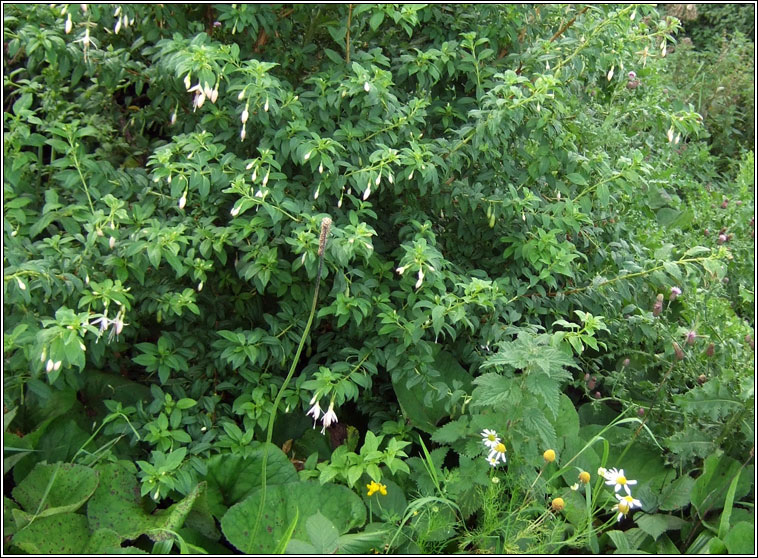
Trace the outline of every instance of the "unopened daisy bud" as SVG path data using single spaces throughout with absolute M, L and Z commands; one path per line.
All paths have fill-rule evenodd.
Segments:
M 266 186 L 269 179 L 270 171 L 270 167 L 267 171 L 267 172 L 262 181 L 262 185 L 265 187 Z
M 265 103 L 264 108 L 264 112 L 268 112 L 269 108 L 269 100 L 267 97 Z
M 19 289 L 23 291 L 26 290 L 26 285 L 20 278 L 16 277 Z
M 563 510 L 565 506 L 565 501 L 561 498 L 559 497 L 552 500 L 551 506 L 554 511 L 559 512 Z
M 68 34 L 71 32 L 73 25 L 70 14 L 69 13 L 66 21 L 65 24 L 65 33 Z
M 555 451 L 551 449 L 547 449 L 543 454 L 543 458 L 544 458 L 546 462 L 550 463 L 555 461 L 556 455 Z
M 184 84 L 186 89 L 189 90 L 191 87 L 191 80 L 189 72 L 185 77 L 184 80 Z
M 241 115 L 241 121 L 244 125 L 247 121 L 249 116 L 248 106 L 246 105 Z
M 48 373 L 52 371 L 54 366 L 54 362 L 50 359 L 48 359 L 46 366 L 46 370 Z
M 582 471 L 579 475 L 579 480 L 584 484 L 588 484 L 590 481 L 590 477 L 591 479 L 590 473 L 586 472 L 587 471 Z
M 179 208 L 182 209 L 185 207 L 187 199 L 186 198 L 187 191 L 185 189 L 185 191 L 179 200 L 178 205 Z
M 370 85 L 367 81 L 365 82 L 364 83 L 364 91 L 369 92 L 370 90 Z
M 111 250 L 114 249 L 116 242 L 116 240 L 112 235 L 109 240 L 109 246 Z

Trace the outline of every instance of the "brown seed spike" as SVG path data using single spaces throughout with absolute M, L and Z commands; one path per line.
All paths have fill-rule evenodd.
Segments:
M 318 256 L 321 257 L 323 256 L 327 240 L 327 237 L 331 227 L 332 221 L 330 217 L 326 217 L 322 219 L 321 226 L 321 230 L 320 234 L 319 243 Z

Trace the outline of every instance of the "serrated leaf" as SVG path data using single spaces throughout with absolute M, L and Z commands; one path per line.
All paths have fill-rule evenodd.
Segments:
M 685 412 L 702 417 L 706 417 L 713 421 L 718 421 L 731 414 L 740 411 L 743 406 L 719 380 L 715 378 L 701 386 L 697 386 L 683 395 L 675 395 L 674 399 L 678 406 Z
M 496 373 L 488 373 L 480 376 L 473 381 L 476 386 L 472 393 L 471 407 L 486 406 L 499 406 L 504 405 L 511 406 L 517 404 L 521 399 L 521 394 L 516 381 L 512 378 L 508 378 Z
M 528 431 L 536 433 L 540 438 L 545 447 L 554 447 L 556 442 L 556 436 L 555 429 L 541 409 L 537 405 L 525 407 L 523 415 L 524 425 Z
M 448 423 L 435 431 L 432 435 L 432 440 L 441 444 L 450 444 L 464 437 L 468 434 L 468 416 L 463 416 L 458 419 Z

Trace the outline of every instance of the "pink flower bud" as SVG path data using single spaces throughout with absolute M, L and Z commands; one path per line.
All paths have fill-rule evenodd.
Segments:
M 723 234 L 720 234 L 718 237 L 717 244 L 721 245 L 727 241 L 727 235 Z
M 690 345 L 694 345 L 697 336 L 695 331 L 693 330 L 694 331 L 689 331 L 686 336 L 686 344 Z
M 623 367 L 628 367 L 630 363 L 630 359 L 628 358 L 626 358 L 622 363 Z

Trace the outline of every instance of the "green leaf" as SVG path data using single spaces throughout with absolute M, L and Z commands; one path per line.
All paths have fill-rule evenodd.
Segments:
M 588 183 L 585 177 L 580 174 L 576 173 L 570 173 L 565 177 L 573 183 L 580 186 L 586 186 Z
M 364 523 L 366 515 L 365 507 L 357 495 L 346 487 L 332 484 L 321 485 L 313 480 L 293 483 L 267 486 L 264 514 L 256 530 L 256 520 L 262 495 L 261 489 L 256 489 L 246 499 L 230 508 L 221 520 L 222 530 L 228 541 L 237 549 L 246 553 L 268 553 L 272 552 L 297 513 L 300 517 L 292 537 L 301 540 L 307 540 L 305 519 L 319 512 L 329 519 L 341 534 Z
M 205 483 L 198 484 L 187 497 L 166 509 L 159 510 L 154 514 L 147 513 L 143 504 L 139 484 L 134 474 L 119 463 L 109 463 L 97 467 L 100 477 L 100 482 L 96 491 L 88 503 L 87 512 L 90 527 L 94 530 L 109 529 L 116 532 L 121 537 L 127 539 L 135 539 L 144 534 L 148 535 L 154 540 L 166 540 L 173 535 L 161 529 L 169 529 L 175 531 L 180 528 L 197 498 L 205 489 Z
M 739 473 L 740 465 L 737 461 L 725 455 L 711 455 L 705 461 L 702 474 L 696 481 L 691 494 L 691 502 L 695 507 L 700 517 L 704 518 L 709 511 L 723 508 L 730 483 Z M 749 491 L 752 483 L 753 467 L 749 466 L 738 482 L 734 495 L 738 499 L 746 495 Z
M 713 421 L 717 422 L 731 414 L 738 412 L 743 408 L 743 404 L 732 395 L 730 391 L 718 378 L 714 379 L 692 389 L 683 395 L 675 395 L 674 400 L 683 411 L 699 417 L 706 417 Z
M 528 431 L 536 433 L 540 438 L 545 447 L 554 447 L 556 442 L 556 437 L 555 430 L 543 411 L 540 406 L 535 405 L 533 406 L 525 406 L 523 417 L 524 425 Z
M 13 497 L 26 512 L 41 517 L 68 512 L 73 512 L 80 508 L 95 491 L 98 484 L 98 475 L 96 471 L 88 467 L 66 463 L 38 464 L 21 483 L 12 490 Z
M 45 517 L 39 517 L 33 522 L 13 535 L 12 543 L 25 552 L 32 554 L 50 554 L 54 555 L 81 554 L 86 546 L 90 536 L 87 519 L 84 515 L 73 513 L 64 513 Z
M 432 440 L 441 444 L 450 444 L 468 435 L 468 416 L 464 415 L 457 419 L 446 424 L 435 431 L 432 435 Z
M 616 530 L 611 530 L 606 533 L 612 541 L 618 551 L 622 552 L 628 552 L 630 549 L 630 545 L 628 541 L 624 532 Z
M 738 522 L 732 527 L 724 538 L 724 542 L 729 554 L 740 554 L 751 555 L 755 550 L 755 529 L 754 522 Z
M 386 14 L 378 7 L 376 7 L 376 10 L 371 17 L 369 21 L 370 26 L 373 31 L 376 31 L 383 21 Z
M 680 509 L 690 504 L 690 494 L 695 483 L 695 479 L 689 476 L 684 476 L 677 479 L 663 489 L 661 497 L 661 503 L 659 509 L 665 511 L 671 511 Z
M 319 512 L 317 512 L 306 520 L 305 527 L 311 542 L 318 554 L 333 554 L 338 545 L 339 534 L 333 523 Z
M 680 528 L 688 523 L 678 517 L 669 515 L 659 514 L 645 514 L 639 513 L 635 515 L 635 522 L 643 531 L 651 536 L 655 541 L 663 533 L 668 530 L 682 529 Z
M 210 511 L 217 518 L 221 518 L 226 512 L 229 507 L 240 502 L 260 487 L 263 452 L 262 444 L 254 443 L 249 447 L 253 448 L 247 456 L 227 453 L 214 455 L 208 458 L 206 479 L 208 486 L 207 498 Z M 287 456 L 282 450 L 270 443 L 267 465 L 267 485 L 290 483 L 298 479 L 297 472 Z

